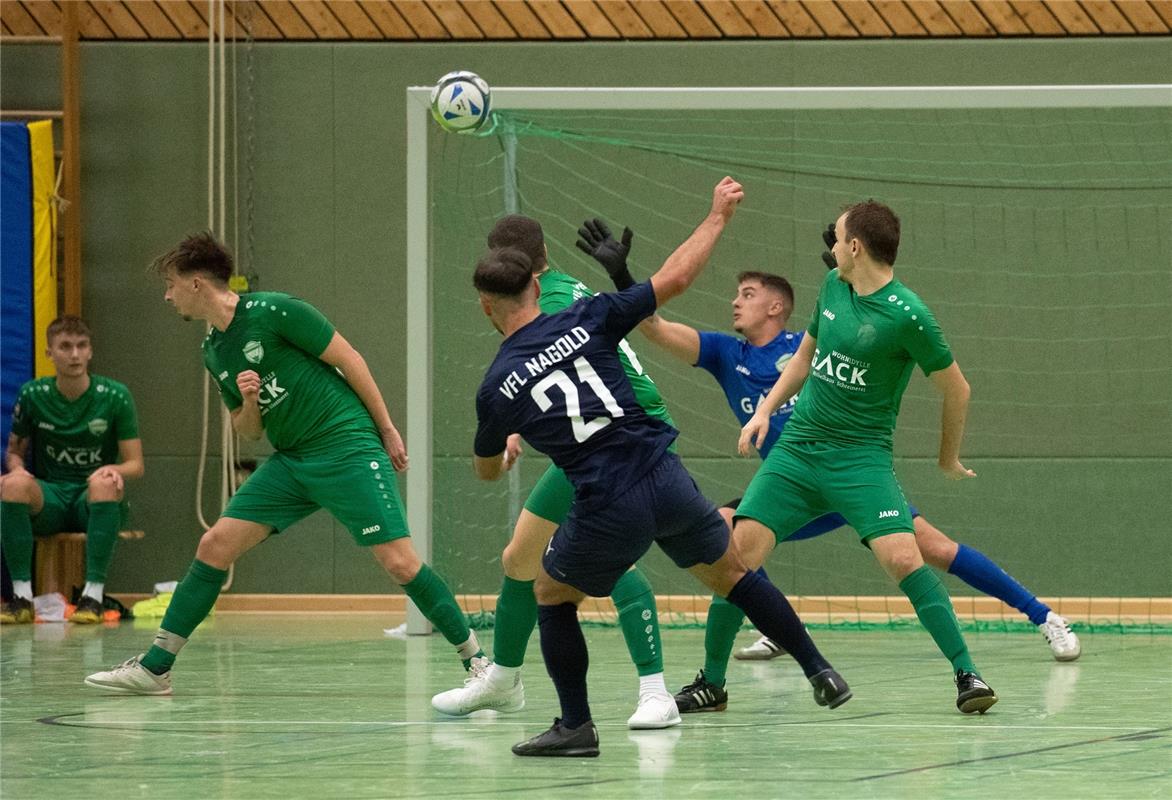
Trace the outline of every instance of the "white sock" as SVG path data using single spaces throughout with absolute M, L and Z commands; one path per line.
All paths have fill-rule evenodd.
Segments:
M 100 603 L 103 601 L 104 591 L 104 583 L 92 582 L 87 581 L 82 592 L 82 596 L 91 598 Z
M 520 678 L 521 667 L 508 667 L 493 663 L 488 672 L 487 678 L 492 685 L 504 688 L 512 687 L 516 685 Z
M 465 642 L 456 647 L 458 654 L 461 659 L 466 661 L 475 657 L 481 650 L 481 649 L 474 631 L 470 631 L 470 636 Z
M 666 687 L 664 679 L 664 674 L 662 672 L 639 677 L 640 685 L 639 693 L 640 697 L 653 694 L 669 694 Z
M 31 580 L 12 580 L 14 597 L 31 601 L 33 597 L 32 583 Z

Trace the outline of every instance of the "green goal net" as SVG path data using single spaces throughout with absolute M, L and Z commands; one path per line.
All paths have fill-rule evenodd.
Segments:
M 552 264 L 598 291 L 610 288 L 604 272 L 574 247 L 578 225 L 592 216 L 635 231 L 631 265 L 637 280 L 649 276 L 704 217 L 714 183 L 729 173 L 744 183 L 747 196 L 700 281 L 662 313 L 699 329 L 732 332 L 730 303 L 740 270 L 776 272 L 790 279 L 797 297 L 789 329 L 804 330 L 824 273 L 820 232 L 847 203 L 873 197 L 895 208 L 904 227 L 896 273 L 932 306 L 973 389 L 962 460 L 979 474 L 974 481 L 949 483 L 935 466 L 941 404 L 930 382 L 917 371 L 905 395 L 896 436 L 896 468 L 910 502 L 945 534 L 986 553 L 1061 614 L 1117 629 L 1166 630 L 1172 592 L 1172 330 L 1172 90 L 1130 105 L 1086 101 L 1052 108 L 1017 99 L 1003 107 L 965 107 L 953 97 L 942 107 L 716 108 L 527 108 L 517 103 L 495 113 L 491 132 L 456 136 L 426 125 L 426 267 L 431 290 L 425 334 L 430 338 L 430 521 L 432 559 L 473 613 L 491 610 L 502 578 L 500 556 L 527 492 L 549 461 L 529 450 L 508 480 L 480 484 L 470 470 L 475 391 L 501 340 L 480 310 L 470 276 L 494 220 L 514 210 L 541 221 Z M 811 624 L 897 625 L 914 616 L 897 589 L 848 527 L 809 541 L 779 545 L 765 566 Z M 711 375 L 674 359 L 635 333 L 629 338 L 646 370 L 656 380 L 680 429 L 680 453 L 705 494 L 717 503 L 742 495 L 759 462 L 735 456 L 738 424 Z M 702 622 L 708 599 L 701 586 L 654 548 L 642 562 L 669 622 Z M 958 613 L 972 626 L 1024 631 L 1025 617 L 949 577 Z M 600 619 L 614 618 L 607 601 L 584 606 Z

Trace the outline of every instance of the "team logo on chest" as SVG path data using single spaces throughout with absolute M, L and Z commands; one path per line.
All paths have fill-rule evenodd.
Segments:
M 264 349 L 262 343 L 253 339 L 245 344 L 243 350 L 243 354 L 247 361 L 254 364 L 259 364 L 264 356 Z
M 91 433 L 96 436 L 100 436 L 108 430 L 108 421 L 102 418 L 95 418 L 90 420 L 87 427 Z
M 779 373 L 783 371 L 785 366 L 788 362 L 793 357 L 793 353 L 783 353 L 777 360 L 775 363 L 775 367 Z

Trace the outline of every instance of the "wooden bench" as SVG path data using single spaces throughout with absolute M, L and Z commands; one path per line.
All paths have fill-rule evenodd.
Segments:
M 63 532 L 47 536 L 35 537 L 35 560 L 34 591 L 38 595 L 60 591 L 68 600 L 73 587 L 82 587 L 85 583 L 85 548 L 86 534 L 82 532 Z M 141 530 L 121 530 L 118 535 L 120 540 L 139 540 L 145 538 L 145 532 Z

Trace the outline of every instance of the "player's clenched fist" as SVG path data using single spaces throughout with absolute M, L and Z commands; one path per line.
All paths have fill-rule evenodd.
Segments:
M 715 186 L 713 199 L 712 212 L 721 216 L 726 222 L 731 219 L 736 209 L 737 204 L 744 198 L 744 190 L 741 184 L 731 177 L 726 176 Z
M 244 400 L 256 402 L 258 399 L 261 382 L 260 376 L 256 371 L 248 370 L 238 374 L 236 377 L 236 385 Z

